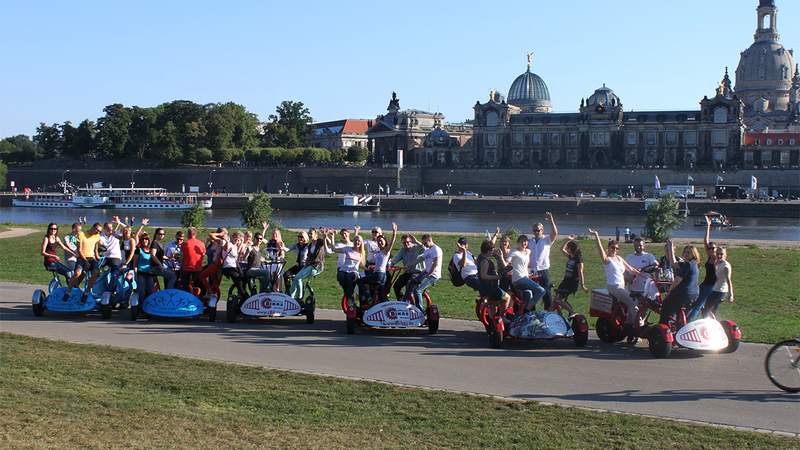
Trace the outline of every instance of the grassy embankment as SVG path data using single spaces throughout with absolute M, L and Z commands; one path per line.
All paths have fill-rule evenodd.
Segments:
M 796 334 L 800 326 L 800 251 L 793 249 L 763 249 L 752 247 L 730 248 L 729 258 L 734 270 L 733 278 L 736 294 L 736 304 L 725 303 L 721 307 L 721 317 L 734 320 L 742 327 L 745 340 L 753 342 L 773 342 Z M 39 249 L 41 235 L 37 233 L 22 238 L 0 239 L 0 280 L 39 284 L 47 283 L 50 276 L 42 267 Z M 444 317 L 474 319 L 474 301 L 477 295 L 467 286 L 456 288 L 449 282 L 445 266 L 443 279 L 431 289 L 431 295 Z M 312 283 L 317 294 L 318 306 L 325 308 L 339 308 L 342 293 L 335 279 L 336 258 L 332 255 L 326 260 L 326 270 Z M 594 241 L 582 240 L 581 244 L 586 262 L 586 280 L 588 288 L 605 286 L 603 271 Z M 557 285 L 563 275 L 565 259 L 559 250 L 561 242 L 552 249 L 552 282 Z M 448 261 L 455 249 L 456 237 L 435 235 L 433 240 L 441 246 Z M 588 314 L 588 293 L 580 292 L 570 300 L 578 311 Z M 473 251 L 479 247 L 480 237 L 471 237 L 470 241 Z M 625 256 L 632 251 L 632 246 L 623 244 L 621 252 Z M 661 246 L 652 245 L 650 251 L 661 254 Z M 293 242 L 292 234 L 286 233 L 287 241 Z M 68 226 L 62 226 L 61 230 L 67 230 Z M 44 225 L 36 227 L 44 230 Z
M 375 383 L 350 381 L 188 359 L 92 345 L 79 345 L 0 333 L 0 376 L 6 389 L 0 399 L 0 448 L 164 448 L 323 447 L 327 448 L 422 447 L 478 448 L 501 447 L 580 448 L 800 448 L 799 440 L 611 413 L 598 413 L 526 402 L 514 402 L 442 392 L 407 389 Z

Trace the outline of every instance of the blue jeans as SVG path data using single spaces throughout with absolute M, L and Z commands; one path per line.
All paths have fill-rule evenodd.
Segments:
M 537 302 L 545 296 L 545 289 L 534 281 L 528 278 L 522 278 L 513 283 L 513 288 L 522 293 L 524 302 L 523 305 L 525 310 L 534 310 Z
M 384 290 L 386 279 L 386 272 L 371 271 L 373 272 L 367 272 L 366 275 L 358 280 L 359 298 L 363 304 L 369 297 L 369 285 L 374 283 L 377 293 L 378 291 L 378 301 L 383 301 L 386 297 Z
M 291 285 L 290 292 L 290 296 L 296 299 L 301 300 L 303 297 L 303 282 L 305 278 L 311 278 L 315 277 L 321 273 L 321 270 L 319 270 L 313 265 L 308 265 L 300 270 L 295 276 Z
M 154 269 L 157 273 L 155 274 L 162 276 L 164 279 L 165 286 L 164 289 L 175 289 L 176 276 L 175 272 L 165 266 L 163 267 Z
M 259 280 L 259 286 L 260 292 L 266 292 L 268 287 L 271 289 L 272 288 L 271 283 L 269 277 L 270 273 L 266 269 L 258 268 L 251 268 L 246 270 L 246 276 L 250 278 L 255 278 Z
M 435 284 L 439 279 L 439 278 L 430 275 L 426 275 L 419 279 L 418 284 L 414 290 L 414 296 L 417 306 L 424 312 L 427 306 L 423 307 L 423 292 L 427 289 Z
M 687 316 L 687 322 L 690 322 L 696 319 L 697 317 L 704 308 L 705 304 L 712 292 L 713 284 L 699 284 L 699 294 L 697 298 L 691 306 L 691 310 Z

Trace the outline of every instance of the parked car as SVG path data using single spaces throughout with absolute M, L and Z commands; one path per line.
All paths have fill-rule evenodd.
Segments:
M 595 198 L 597 197 L 593 194 L 587 192 L 579 191 L 575 193 L 575 197 L 578 198 Z
M 444 195 L 444 191 L 440 189 L 433 192 L 432 195 L 436 196 L 440 196 Z
M 463 191 L 463 196 L 472 197 L 478 197 L 479 195 L 478 193 L 471 191 L 465 191 L 464 193 Z
M 541 194 L 541 197 L 551 199 L 555 199 L 559 197 L 558 194 L 557 194 L 550 192 L 545 192 Z
M 609 198 L 612 199 L 622 199 L 622 194 L 613 192 L 609 194 Z

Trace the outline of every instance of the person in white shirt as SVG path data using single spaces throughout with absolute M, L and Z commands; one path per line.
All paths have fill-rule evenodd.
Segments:
M 529 269 L 531 275 L 536 275 L 539 279 L 539 284 L 544 288 L 545 292 L 543 297 L 545 310 L 549 310 L 551 306 L 551 285 L 549 277 L 550 261 L 550 251 L 552 243 L 556 241 L 558 236 L 558 230 L 552 213 L 546 211 L 545 216 L 546 221 L 550 224 L 550 233 L 548 237 L 544 233 L 544 225 L 541 223 L 537 223 L 532 226 L 533 237 L 528 240 L 528 249 L 530 250 Z
M 638 237 L 634 241 L 634 253 L 629 254 L 625 259 L 630 266 L 640 271 L 646 268 L 658 268 L 658 263 L 655 256 L 645 251 L 645 245 L 642 238 Z M 648 277 L 644 274 L 627 280 L 631 292 L 641 293 L 645 293 L 647 286 Z
M 348 318 L 355 317 L 355 313 L 356 309 L 354 293 L 359 277 L 359 272 L 363 265 L 364 258 L 362 257 L 364 249 L 363 239 L 358 235 L 356 230 L 355 236 L 352 243 L 337 246 L 333 251 L 343 257 L 340 257 L 337 270 L 337 280 L 343 290 L 347 307 Z M 342 238 L 349 240 L 349 233 L 341 232 Z
M 375 264 L 377 255 L 381 250 L 380 244 L 378 242 L 378 238 L 383 236 L 381 227 L 376 226 L 371 229 L 372 240 L 365 240 L 364 245 L 366 252 L 366 260 L 365 267 L 369 268 L 371 266 Z
M 511 262 L 511 279 L 513 288 L 518 292 L 522 293 L 523 301 L 522 309 L 517 316 L 520 317 L 525 313 L 534 310 L 536 304 L 545 294 L 545 289 L 529 278 L 529 273 L 530 251 L 528 248 L 528 237 L 524 235 L 520 235 L 517 240 L 517 249 L 511 253 L 510 264 Z
M 424 262 L 424 271 L 416 278 L 416 286 L 414 290 L 414 296 L 417 306 L 424 312 L 428 305 L 423 305 L 423 295 L 424 291 L 435 284 L 441 277 L 441 272 L 443 252 L 441 248 L 434 243 L 430 234 L 424 234 L 422 237 L 422 244 L 425 249 L 420 257 Z
M 110 266 L 112 273 L 112 277 L 116 276 L 117 271 L 122 264 L 122 254 L 120 242 L 121 234 L 117 234 L 114 230 L 112 223 L 106 222 L 103 226 L 103 231 L 100 235 L 99 240 L 100 246 L 105 249 L 103 255 L 105 259 L 102 267 Z M 118 218 L 115 215 L 114 220 L 118 222 Z
M 480 286 L 480 280 L 478 274 L 478 268 L 473 254 L 468 250 L 469 246 L 466 237 L 460 237 L 457 242 L 457 249 L 452 258 L 453 262 L 459 270 L 461 277 L 465 284 L 477 292 Z
M 375 244 L 379 247 L 377 251 L 373 252 L 373 271 L 365 273 L 365 276 L 358 280 L 360 303 L 365 304 L 370 291 L 369 284 L 375 285 L 375 289 L 378 294 L 378 301 L 385 301 L 388 293 L 384 291 L 387 278 L 386 272 L 389 260 L 390 253 L 396 241 L 396 235 L 398 227 L 396 223 L 392 223 L 392 234 L 391 241 L 387 241 L 385 237 L 381 234 L 376 237 Z
M 603 247 L 598 232 L 589 228 L 588 233 L 594 235 L 596 240 L 600 256 L 604 266 L 608 291 L 614 298 L 626 305 L 627 309 L 627 315 L 625 329 L 625 336 L 632 336 L 638 315 L 638 305 L 636 301 L 631 298 L 629 291 L 625 288 L 624 275 L 626 271 L 630 272 L 635 275 L 639 274 L 638 270 L 632 267 L 618 254 L 619 250 L 619 244 L 614 240 L 609 241 L 608 246 L 608 254 Z

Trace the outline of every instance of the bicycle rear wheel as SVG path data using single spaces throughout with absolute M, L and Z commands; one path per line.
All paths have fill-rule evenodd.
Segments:
M 767 354 L 765 361 L 765 367 L 768 377 L 773 384 L 784 391 L 794 393 L 800 392 L 800 340 L 793 339 L 780 342 L 774 345 Z

